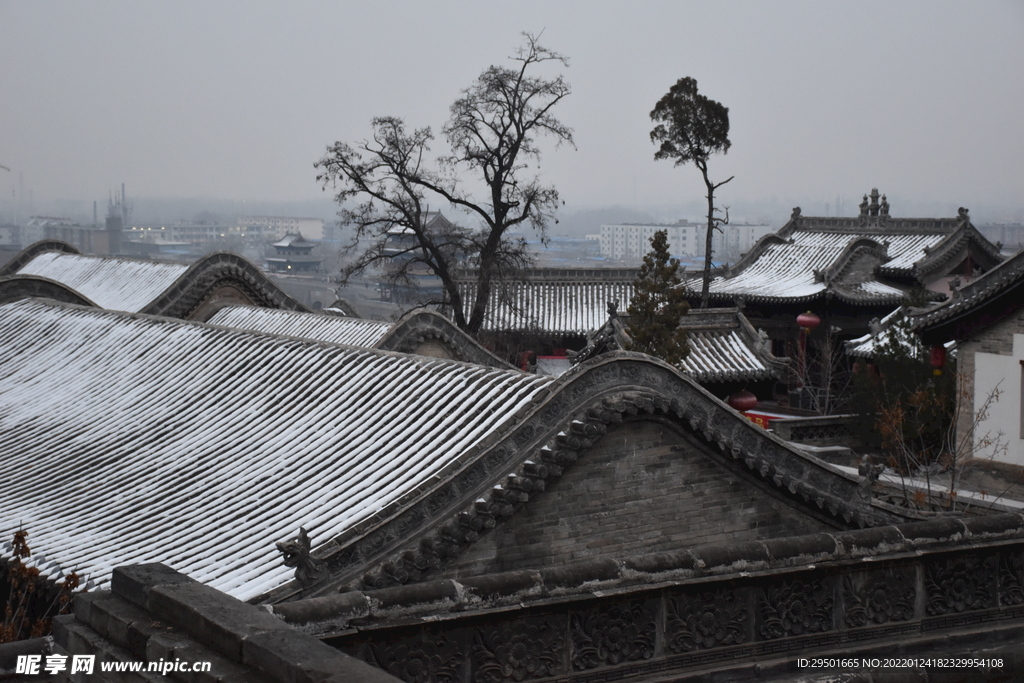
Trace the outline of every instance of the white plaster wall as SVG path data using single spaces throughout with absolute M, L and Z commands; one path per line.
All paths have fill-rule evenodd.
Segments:
M 1021 437 L 1022 366 L 1021 362 L 1024 358 L 1024 335 L 1013 334 L 1013 356 L 979 352 L 975 354 L 974 408 L 978 411 L 993 390 L 998 387 L 1000 394 L 998 400 L 990 404 L 987 419 L 979 423 L 975 431 L 975 447 L 987 434 L 994 436 L 1001 432 L 1007 450 L 995 453 L 995 459 L 1024 467 L 1024 441 Z M 991 454 L 991 450 L 974 453 L 976 457 L 987 457 Z

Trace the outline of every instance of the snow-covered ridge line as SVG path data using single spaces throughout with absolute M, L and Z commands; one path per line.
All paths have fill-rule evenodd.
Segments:
M 34 275 L 48 278 L 61 283 L 91 300 L 102 308 L 138 312 L 169 287 L 190 268 L 186 264 L 153 262 L 116 258 L 108 258 L 52 252 L 45 252 L 35 257 L 18 271 L 18 275 Z
M 298 312 L 252 307 L 230 306 L 221 309 L 209 319 L 210 323 L 240 329 L 308 338 L 339 344 L 364 347 L 374 347 L 392 327 L 391 323 L 347 317 L 310 314 Z

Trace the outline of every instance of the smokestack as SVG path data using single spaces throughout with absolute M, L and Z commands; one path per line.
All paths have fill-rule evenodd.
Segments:
M 93 227 L 96 227 L 98 225 L 97 210 L 97 203 L 94 199 L 93 206 Z

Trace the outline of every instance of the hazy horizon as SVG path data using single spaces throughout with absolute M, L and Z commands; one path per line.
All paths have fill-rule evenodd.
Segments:
M 784 220 L 793 205 L 812 215 L 836 214 L 836 198 L 843 199 L 843 215 L 855 215 L 861 196 L 875 187 L 887 195 L 895 216 L 952 216 L 965 205 L 976 222 L 1024 221 L 1024 44 L 1024 4 L 1017 2 L 777 3 L 605 2 L 482 4 L 459 1 L 352 3 L 184 2 L 166 5 L 108 1 L 68 3 L 0 1 L 0 144 L 0 205 L 0 223 L 28 207 L 70 207 L 90 217 L 93 200 L 103 214 L 109 193 L 125 185 L 135 205 L 186 203 L 325 206 L 313 164 L 335 140 L 354 142 L 367 137 L 373 116 L 398 115 L 411 127 L 431 126 L 438 135 L 451 103 L 487 65 L 500 64 L 522 44 L 521 31 L 543 32 L 541 43 L 568 56 L 571 66 L 543 71 L 564 74 L 574 90 L 556 112 L 575 132 L 577 150 L 545 148 L 541 172 L 565 199 L 564 216 L 614 207 L 651 214 L 656 220 L 697 219 L 704 189 L 697 170 L 654 161 L 649 110 L 679 77 L 694 76 L 702 93 L 730 107 L 732 149 L 710 160 L 712 179 L 736 178 L 720 191 L 721 203 L 746 208 L 741 220 Z M 445 141 L 436 139 L 432 151 L 442 153 Z

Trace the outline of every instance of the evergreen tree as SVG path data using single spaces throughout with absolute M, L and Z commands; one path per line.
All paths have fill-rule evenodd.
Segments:
M 728 138 L 729 128 L 728 108 L 698 93 L 697 82 L 694 78 L 681 78 L 659 102 L 649 116 L 657 124 L 650 134 L 651 141 L 659 146 L 654 159 L 674 159 L 676 167 L 693 162 L 701 172 L 707 191 L 707 227 L 705 235 L 705 259 L 701 298 L 701 308 L 709 307 L 713 232 L 722 230 L 717 226 L 729 223 L 727 206 L 724 219 L 716 217 L 715 213 L 719 211 L 714 205 L 715 190 L 732 180 L 733 176 L 715 184 L 709 177 L 707 163 L 711 153 L 727 153 L 731 143 Z
M 681 285 L 678 259 L 670 258 L 667 231 L 657 231 L 650 240 L 652 249 L 644 258 L 638 277 L 633 283 L 634 293 L 628 309 L 629 317 L 630 350 L 637 351 L 658 357 L 675 366 L 679 365 L 690 352 L 685 330 L 680 328 L 681 319 L 689 310 L 685 289 Z

